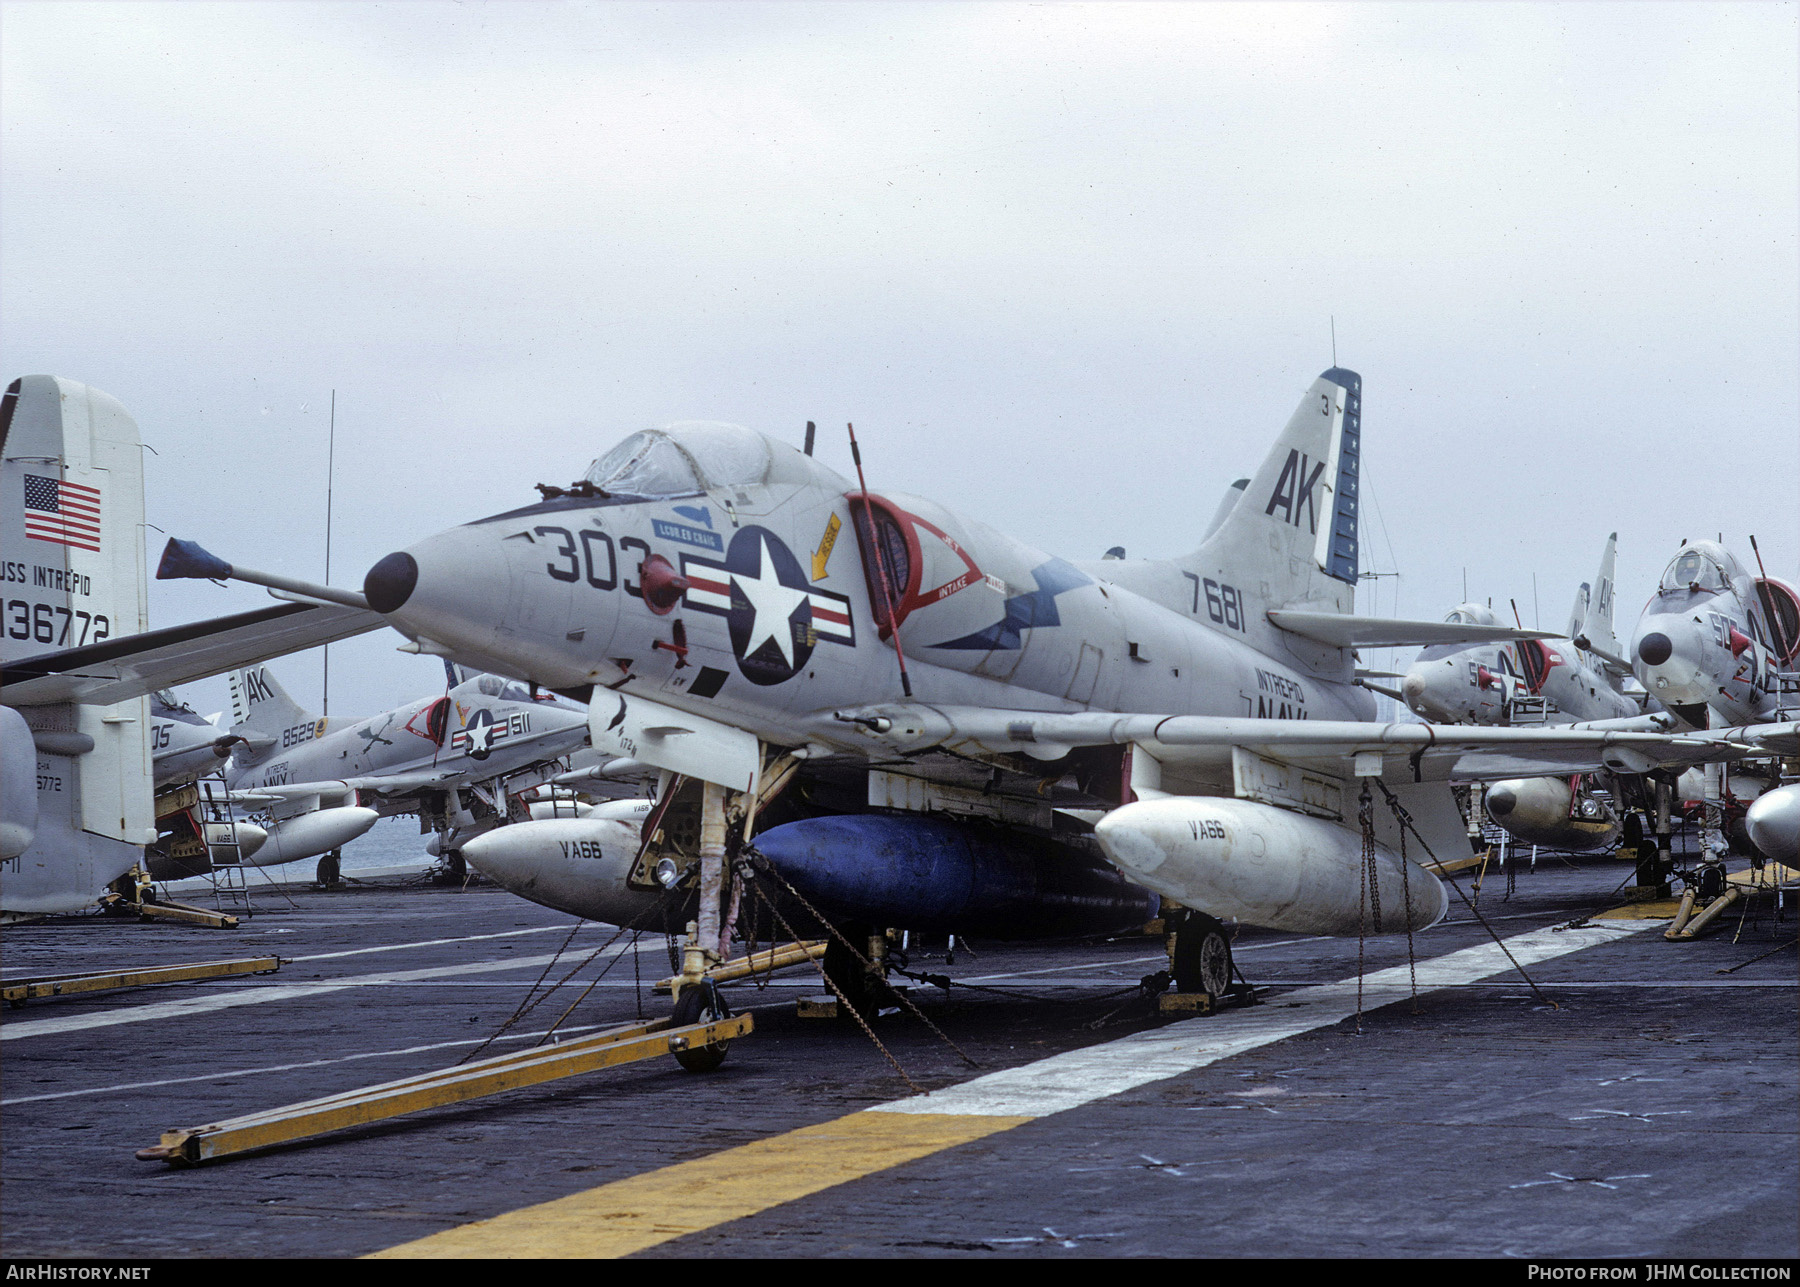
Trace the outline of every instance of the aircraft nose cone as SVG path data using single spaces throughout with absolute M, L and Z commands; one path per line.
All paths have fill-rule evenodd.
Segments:
M 396 552 L 385 557 L 373 566 L 365 577 L 363 592 L 371 607 L 383 615 L 394 613 L 406 603 L 416 586 L 418 578 L 418 566 L 412 555 L 404 552 Z
M 1638 642 L 1639 657 L 1648 665 L 1656 666 L 1665 663 L 1672 654 L 1672 644 L 1668 636 L 1660 632 L 1653 632 L 1643 636 Z
M 1490 790 L 1485 797 L 1488 810 L 1497 818 L 1503 818 L 1512 812 L 1517 802 L 1517 798 L 1511 787 L 1499 786 Z
M 1408 674 L 1402 684 L 1402 692 L 1409 705 L 1415 702 L 1424 694 L 1427 685 L 1424 677 L 1416 674 Z

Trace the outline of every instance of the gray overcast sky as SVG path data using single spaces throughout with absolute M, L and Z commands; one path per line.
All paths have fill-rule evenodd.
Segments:
M 338 395 L 333 581 L 357 587 L 370 562 L 436 529 L 533 500 L 533 481 L 566 482 L 626 432 L 680 418 L 732 419 L 793 438 L 816 419 L 824 458 L 847 469 L 842 422 L 856 421 L 873 487 L 924 493 L 1065 558 L 1190 550 L 1229 480 L 1252 470 L 1331 351 L 1366 379 L 1364 567 L 1403 574 L 1377 583 L 1379 612 L 1437 619 L 1468 590 L 1521 611 L 1559 629 L 1609 530 L 1620 532 L 1618 631 L 1624 636 L 1681 537 L 1719 534 L 1747 560 L 1753 531 L 1774 574 L 1800 580 L 1800 284 L 1796 240 L 1800 171 L 1800 31 L 1795 4 L 1031 4 L 91 3 L 4 0 L 0 19 L 0 374 L 56 373 L 106 389 L 133 411 L 147 443 L 148 521 L 249 567 L 322 575 L 329 391 Z M 334 712 L 370 711 L 431 691 L 442 675 L 385 632 L 332 649 Z M 260 591 L 152 582 L 153 625 L 258 606 Z M 316 654 L 277 664 L 296 696 L 317 707 Z M 189 690 L 203 712 L 224 705 L 222 680 Z

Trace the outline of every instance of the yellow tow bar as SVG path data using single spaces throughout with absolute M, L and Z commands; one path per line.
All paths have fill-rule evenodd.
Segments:
M 3 987 L 3 1000 L 16 1006 L 33 999 L 94 991 L 200 980 L 227 976 L 276 972 L 282 962 L 278 956 L 200 962 L 169 966 L 93 971 L 19 978 L 5 981 Z
M 718 1047 L 753 1030 L 753 1017 L 748 1013 L 705 1022 L 678 1025 L 671 1019 L 625 1025 L 554 1045 L 538 1047 L 202 1126 L 165 1132 L 157 1145 L 136 1151 L 138 1160 L 191 1164 L 281 1143 L 667 1054 L 676 1056 L 699 1047 Z
M 727 982 L 807 963 L 825 956 L 827 945 L 824 941 L 804 941 L 785 945 L 713 965 L 706 974 L 716 982 Z M 677 975 L 658 981 L 653 990 L 674 994 L 680 987 L 696 981 L 685 975 Z

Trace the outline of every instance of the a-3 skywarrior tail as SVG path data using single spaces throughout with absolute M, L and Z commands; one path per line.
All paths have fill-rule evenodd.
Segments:
M 147 627 L 142 461 L 138 427 L 122 406 L 103 392 L 57 377 L 37 374 L 12 381 L 0 407 L 0 661 L 41 656 L 141 634 Z M 21 705 L 7 721 L 9 738 L 29 737 L 35 760 L 36 809 L 27 798 L 6 803 L 36 813 L 26 848 L 3 864 L 0 911 L 27 914 L 78 910 L 139 859 L 142 845 L 155 838 L 147 699 L 139 697 L 105 706 L 65 701 Z

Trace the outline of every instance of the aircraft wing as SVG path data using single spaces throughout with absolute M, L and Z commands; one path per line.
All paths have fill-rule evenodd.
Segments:
M 1049 762 L 1081 747 L 1134 744 L 1166 766 L 1206 774 L 1231 773 L 1234 747 L 1342 776 L 1362 776 L 1374 764 L 1393 781 L 1502 778 L 1593 771 L 1604 768 L 1631 773 L 1769 753 L 1771 747 L 1800 733 L 1794 724 L 1683 735 L 1607 727 L 1512 728 L 1217 717 L 1011 711 L 969 707 L 930 707 L 915 703 L 871 707 L 836 713 L 836 722 L 858 728 L 865 739 L 906 755 L 939 749 L 970 756 L 1018 753 Z
M 1276 608 L 1266 614 L 1277 628 L 1326 645 L 1341 647 L 1399 647 L 1462 643 L 1467 644 L 1561 637 L 1554 632 L 1438 621 L 1424 622 Z
M 264 803 L 299 800 L 317 797 L 341 797 L 353 792 L 387 795 L 404 794 L 430 788 L 441 787 L 450 782 L 454 775 L 432 770 L 419 770 L 405 773 L 267 785 L 233 790 L 230 794 L 235 803 Z
M 6 662 L 0 696 L 5 705 L 24 706 L 69 702 L 108 705 L 371 631 L 387 624 L 377 613 L 337 605 L 288 603 L 248 612 L 160 629 Z
M 1746 754 L 1774 754 L 1788 756 L 1800 754 L 1800 723 L 1789 722 L 1754 725 L 1700 732 L 1692 736 L 1718 741 L 1722 744 L 1747 747 Z
M 491 781 L 497 776 L 516 777 L 523 771 L 520 767 L 511 767 L 503 774 L 473 772 L 468 769 L 428 768 L 402 772 L 260 786 L 233 790 L 230 794 L 233 803 L 260 805 L 314 801 L 320 798 L 339 799 L 355 792 L 362 796 L 403 797 L 429 790 L 443 790 L 472 786 Z M 551 756 L 545 763 L 556 762 Z

